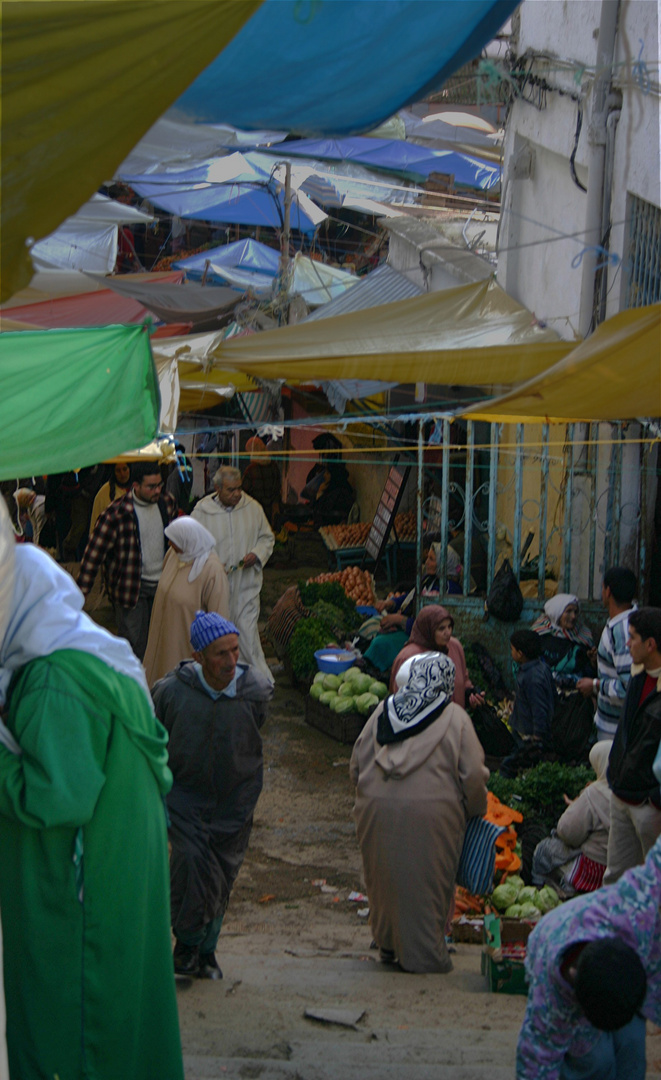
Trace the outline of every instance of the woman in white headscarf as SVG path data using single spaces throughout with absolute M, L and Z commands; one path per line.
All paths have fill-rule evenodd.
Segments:
M 184 516 L 176 519 L 165 528 L 165 535 L 170 543 L 155 596 L 144 663 L 148 683 L 150 687 L 184 660 L 191 657 L 190 628 L 197 611 L 215 611 L 228 619 L 230 594 L 228 579 L 223 566 L 214 550 L 215 540 L 210 531 L 191 517 Z
M 532 625 L 532 630 L 542 637 L 542 658 L 552 670 L 556 684 L 565 689 L 571 689 L 581 677 L 591 676 L 594 672 L 594 644 L 590 629 L 581 621 L 579 600 L 574 594 L 558 594 L 545 602 L 544 611 Z
M 41 550 L 32 545 L 19 545 L 14 552 L 14 583 L 0 641 L 0 841 L 0 906 L 2 910 L 9 1063 L 11 1077 L 94 1077 L 100 1080 L 142 1080 L 151 1075 L 163 1080 L 184 1080 L 170 947 L 169 876 L 166 821 L 162 800 L 172 784 L 166 753 L 167 734 L 155 717 L 143 671 L 127 643 L 96 626 L 82 611 L 83 596 L 69 575 Z M 5 611 L 6 562 L 0 546 L 0 622 Z
M 446 922 L 453 898 L 456 875 L 468 818 L 486 813 L 488 771 L 484 764 L 484 754 L 468 714 L 452 701 L 455 673 L 453 660 L 439 652 L 415 656 L 406 661 L 399 673 L 403 678 L 408 664 L 408 682 L 377 707 L 355 743 L 349 771 L 357 790 L 354 812 L 369 899 L 371 928 L 384 960 L 395 961 L 407 972 L 447 972 L 453 969 L 444 938 Z

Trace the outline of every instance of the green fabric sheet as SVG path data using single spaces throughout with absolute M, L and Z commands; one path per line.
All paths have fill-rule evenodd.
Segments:
M 89 654 L 67 649 L 33 661 L 18 672 L 11 684 L 6 722 L 24 752 L 16 757 L 0 744 L 0 898 L 4 938 L 4 975 L 7 1005 L 7 1039 L 11 1077 L 24 1080 L 184 1080 L 170 939 L 169 880 L 166 821 L 163 797 L 172 782 L 166 763 L 166 733 L 153 715 L 146 696 L 136 683 Z
M 110 326 L 95 328 L 31 331 L 0 334 L 0 480 L 75 470 L 149 443 L 158 431 L 160 397 L 147 326 Z

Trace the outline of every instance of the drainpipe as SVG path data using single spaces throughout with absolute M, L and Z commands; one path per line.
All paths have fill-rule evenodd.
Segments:
M 610 96 L 615 48 L 621 0 L 602 0 L 596 66 L 596 76 L 592 92 L 592 105 L 588 136 L 589 143 L 587 204 L 585 220 L 585 248 L 593 248 L 600 244 L 603 235 L 601 231 L 604 208 L 604 179 L 606 168 L 607 124 L 609 111 L 614 101 Z M 604 258 L 594 250 L 587 250 L 583 256 L 579 329 L 581 336 L 585 337 L 594 329 L 595 307 L 596 267 Z

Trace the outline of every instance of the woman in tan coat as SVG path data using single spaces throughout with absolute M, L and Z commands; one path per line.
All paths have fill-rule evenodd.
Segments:
M 452 701 L 455 672 L 453 661 L 443 653 L 429 653 L 409 659 L 409 682 L 377 707 L 356 742 L 349 771 L 357 789 L 354 811 L 370 908 L 370 924 L 383 960 L 397 961 L 403 970 L 418 973 L 451 971 L 452 965 L 445 942 L 445 924 L 451 904 L 467 819 L 486 812 L 488 770 L 485 766 L 483 752 L 467 712 Z
M 178 517 L 166 527 L 165 534 L 170 543 L 154 600 L 144 663 L 149 687 L 191 655 L 190 628 L 197 611 L 214 611 L 229 618 L 229 584 L 225 570 L 214 550 L 216 540 L 203 525 L 189 517 Z

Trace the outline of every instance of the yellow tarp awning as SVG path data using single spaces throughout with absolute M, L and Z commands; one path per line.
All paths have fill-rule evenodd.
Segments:
M 548 371 L 486 405 L 474 406 L 464 414 L 467 418 L 501 422 L 538 422 L 542 419 L 559 422 L 624 420 L 639 417 L 661 417 L 661 303 L 646 307 L 623 311 L 600 325 L 594 334 L 571 351 L 567 356 Z
M 2 122 L 1 295 L 3 300 L 30 281 L 32 273 L 26 246 L 27 237 L 43 238 L 80 207 L 114 171 L 147 130 L 231 40 L 262 0 L 162 0 L 157 5 L 139 0 L 98 0 L 94 4 L 67 0 L 38 0 L 2 4 Z
M 221 342 L 213 352 L 216 366 L 264 378 L 282 378 L 294 385 L 324 379 L 378 379 L 400 383 L 421 382 L 446 385 L 509 386 L 541 373 L 566 355 L 573 345 L 560 340 L 554 331 L 540 327 L 532 314 L 512 299 L 492 280 L 430 294 L 323 320 L 309 322 Z

